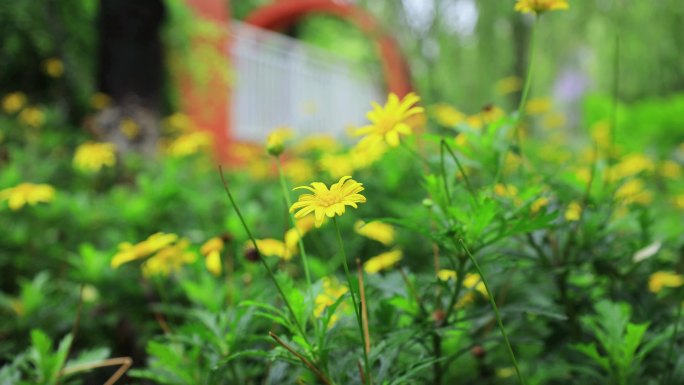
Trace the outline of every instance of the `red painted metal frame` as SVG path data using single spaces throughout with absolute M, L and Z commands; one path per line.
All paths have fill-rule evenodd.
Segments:
M 387 91 L 403 96 L 412 90 L 408 66 L 394 39 L 384 31 L 375 18 L 360 8 L 352 4 L 331 0 L 277 0 L 273 3 L 259 8 L 247 17 L 246 22 L 255 26 L 271 30 L 279 30 L 294 24 L 303 17 L 312 14 L 324 14 L 335 15 L 351 22 L 374 41 L 382 64 Z M 230 91 L 218 77 L 210 82 L 209 87 L 201 87 L 194 85 L 189 76 L 185 76 L 182 82 L 183 102 L 182 109 L 198 127 L 213 134 L 215 146 L 215 154 L 218 161 L 225 163 L 235 163 L 236 159 L 232 159 L 230 148 L 231 142 Z M 210 43 L 218 49 L 227 52 L 230 42 L 228 30 L 230 26 L 230 0 L 186 0 L 189 7 L 199 16 L 226 26 L 226 32 Z
M 355 5 L 333 0 L 280 0 L 256 10 L 246 18 L 246 22 L 255 26 L 271 30 L 279 30 L 287 27 L 295 23 L 303 17 L 312 14 L 326 14 L 335 15 L 347 20 L 355 25 L 375 42 L 383 68 L 386 86 L 388 91 L 403 96 L 411 91 L 409 68 L 399 49 L 398 45 L 392 37 L 386 33 L 373 16 Z
M 229 147 L 231 142 L 230 125 L 230 90 L 219 74 L 223 69 L 216 69 L 217 75 L 210 79 L 208 85 L 199 85 L 192 81 L 187 74 L 181 77 L 182 101 L 182 109 L 195 124 L 198 128 L 213 133 L 214 153 L 218 161 L 223 163 L 231 161 Z M 202 45 L 208 43 L 220 51 L 228 53 L 229 42 L 230 12 L 230 1 L 220 0 L 186 0 L 187 5 L 201 18 L 214 22 L 225 28 L 225 32 L 209 41 L 201 41 Z

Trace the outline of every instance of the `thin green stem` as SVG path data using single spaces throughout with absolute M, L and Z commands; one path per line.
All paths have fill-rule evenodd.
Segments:
M 529 46 L 530 54 L 525 82 L 522 95 L 519 103 L 517 119 L 515 123 L 516 137 L 517 144 L 521 155 L 523 154 L 521 126 L 522 121 L 525 115 L 525 108 L 531 86 L 534 65 L 536 53 L 536 35 L 537 25 L 539 21 L 539 16 L 536 16 L 531 31 L 530 43 Z
M 400 143 L 402 148 L 403 148 L 413 157 L 421 162 L 428 167 L 428 170 L 430 168 L 430 164 L 427 159 L 426 159 L 411 148 L 409 146 L 406 142 L 402 141 Z
M 460 172 L 464 179 L 467 188 L 469 192 L 472 197 L 475 204 L 477 206 L 479 205 L 475 191 L 465 170 L 461 162 L 447 142 L 443 138 L 441 141 L 441 153 L 444 154 L 442 149 L 446 148 L 446 149 L 452 158 L 455 162 Z M 445 180 L 445 187 L 446 185 L 446 175 L 444 172 L 444 166 L 442 163 L 442 169 Z
M 451 206 L 451 198 L 446 172 L 444 152 L 444 148 L 446 144 L 445 140 L 442 138 L 440 146 L 440 164 L 442 177 L 445 191 L 447 200 L 447 205 Z
M 308 257 L 303 242 L 303 235 L 301 231 L 297 226 L 294 216 L 289 209 L 292 205 L 292 202 L 289 193 L 289 189 L 286 182 L 282 168 L 280 157 L 276 157 L 276 163 L 279 175 L 280 184 L 290 220 L 293 227 L 297 233 L 298 237 L 298 245 L 302 256 L 302 260 L 308 289 L 309 299 L 312 306 L 311 309 L 313 315 L 313 309 L 314 299 L 309 266 L 308 261 Z M 314 327 L 317 331 L 317 322 L 313 321 Z
M 456 280 L 454 290 L 450 299 L 444 318 L 447 325 L 449 323 L 449 319 L 454 309 L 464 282 L 465 274 L 465 259 L 459 259 L 459 265 L 456 271 Z
M 256 240 L 252 234 L 231 192 L 225 179 L 222 167 L 218 165 L 219 172 L 224 189 L 227 194 L 232 206 L 237 214 L 241 223 L 252 243 L 258 255 L 259 259 L 273 282 L 279 294 L 282 298 L 291 315 L 296 326 L 303 339 L 309 344 L 310 344 L 302 326 L 298 320 L 295 312 L 288 300 L 282 288 L 278 282 L 271 268 L 265 260 L 258 247 Z
M 670 383 L 670 378 L 672 374 L 673 368 L 675 364 L 672 361 L 672 356 L 674 349 L 678 336 L 678 330 L 679 324 L 681 320 L 682 314 L 682 309 L 683 305 L 677 300 L 677 306 L 678 308 L 675 322 L 674 327 L 673 335 L 671 339 L 666 358 L 667 370 L 664 380 L 661 384 L 665 385 Z
M 481 278 L 489 297 L 489 301 L 494 311 L 498 326 L 503 337 L 509 354 L 517 375 L 520 384 L 525 385 L 525 381 L 522 375 L 509 340 L 500 315 L 498 307 L 495 302 L 493 292 L 492 292 L 483 272 L 480 267 L 477 261 L 473 256 L 467 247 L 463 239 L 459 239 L 459 241 Z
M 349 289 L 352 299 L 354 310 L 363 344 L 364 363 L 365 367 L 364 374 L 365 375 L 364 384 L 371 385 L 370 381 L 371 377 L 370 372 L 369 358 L 365 348 L 366 344 L 365 335 L 363 327 L 362 319 L 350 273 L 347 261 L 347 257 L 337 219 L 333 216 L 333 221 L 335 228 L 339 247 L 342 259 L 346 277 L 349 287 Z

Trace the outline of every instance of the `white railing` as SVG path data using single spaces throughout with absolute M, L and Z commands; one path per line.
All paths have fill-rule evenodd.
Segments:
M 351 126 L 359 126 L 366 122 L 365 113 L 371 109 L 370 101 L 382 102 L 385 98 L 378 71 L 341 58 L 329 52 L 283 35 L 235 21 L 231 27 L 232 39 L 230 49 L 234 74 L 231 108 L 232 138 L 244 141 L 262 141 L 270 131 L 279 126 L 289 126 L 302 136 L 314 133 L 343 137 L 346 129 Z

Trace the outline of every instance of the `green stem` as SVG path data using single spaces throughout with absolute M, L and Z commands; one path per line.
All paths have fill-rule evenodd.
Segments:
M 536 16 L 531 31 L 530 46 L 530 54 L 526 78 L 522 94 L 518 108 L 518 115 L 515 123 L 516 137 L 517 144 L 521 155 L 523 154 L 521 128 L 521 124 L 524 117 L 526 104 L 531 86 L 536 50 L 536 35 L 537 25 L 539 21 L 539 16 Z
M 302 326 L 298 320 L 295 313 L 284 292 L 277 280 L 271 268 L 265 260 L 258 247 L 256 240 L 252 234 L 237 204 L 236 203 L 225 179 L 222 167 L 218 166 L 220 177 L 231 204 L 238 216 L 240 221 L 248 236 L 252 242 L 261 262 L 287 307 L 299 332 L 306 343 L 310 345 L 310 344 Z
M 365 377 L 364 382 L 366 385 L 370 385 L 370 368 L 368 355 L 365 348 L 366 344 L 361 315 L 351 277 L 348 266 L 346 254 L 338 223 L 336 217 L 333 217 L 333 222 L 336 230 L 338 243 L 343 262 L 345 273 L 352 299 L 354 310 L 363 344 L 362 349 L 364 356 L 364 362 L 365 368 L 364 373 Z
M 467 188 L 474 201 L 475 205 L 478 206 L 477 196 L 468 176 L 463 166 L 458 158 L 452 149 L 446 141 L 443 138 L 441 141 L 441 154 L 443 157 L 443 149 L 445 148 L 455 162 L 460 172 L 464 179 Z M 442 161 L 442 169 L 443 177 L 445 178 L 444 182 L 446 188 L 446 175 L 444 169 L 443 158 Z
M 289 209 L 292 205 L 287 185 L 282 168 L 280 157 L 276 157 L 276 163 L 279 175 L 280 184 L 286 205 L 288 210 L 288 214 L 293 227 L 297 231 L 298 239 L 298 245 L 302 256 L 302 260 L 306 278 L 310 303 L 312 304 L 312 315 L 313 313 L 313 309 L 314 299 L 309 266 L 308 261 L 308 257 L 303 242 L 303 235 L 297 225 L 294 216 Z M 313 321 L 314 327 L 317 330 L 317 322 Z
M 402 141 L 400 143 L 402 148 L 403 148 L 413 157 L 421 162 L 428 167 L 428 170 L 430 168 L 430 164 L 427 159 L 426 159 L 411 148 L 409 146 L 406 142 Z
M 440 160 L 441 172 L 445 191 L 447 199 L 447 205 L 450 206 L 451 204 L 451 199 L 446 172 L 445 162 L 444 157 L 444 147 L 446 143 L 444 139 L 442 139 L 440 145 Z
M 449 324 L 449 319 L 454 309 L 464 282 L 465 274 L 465 259 L 459 259 L 459 264 L 456 270 L 456 280 L 454 290 L 448 305 L 445 316 L 444 315 L 445 324 Z
M 669 384 L 673 369 L 675 363 L 672 363 L 672 356 L 678 335 L 678 327 L 681 319 L 682 313 L 682 309 L 683 305 L 677 300 L 677 306 L 678 308 L 675 322 L 674 327 L 673 335 L 669 346 L 666 358 L 667 372 L 662 383 L 664 385 Z
M 493 294 L 487 281 L 477 261 L 470 252 L 462 238 L 459 241 L 481 278 L 489 297 L 489 301 L 494 311 L 498 326 L 503 337 L 510 357 L 515 369 L 520 384 L 525 385 L 525 381 L 520 370 L 505 329 L 497 306 Z

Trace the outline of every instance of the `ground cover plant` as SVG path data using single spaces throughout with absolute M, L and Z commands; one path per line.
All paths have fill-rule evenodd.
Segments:
M 295 128 L 275 128 L 264 144 L 233 146 L 236 164 L 218 166 L 210 154 L 211 138 L 180 112 L 164 118 L 159 157 L 151 159 L 136 153 L 119 154 L 116 147 L 72 126 L 53 100 L 39 104 L 20 90 L 3 95 L 0 128 L 0 384 L 434 384 L 684 384 L 684 347 L 682 333 L 684 224 L 684 95 L 621 104 L 614 95 L 595 95 L 583 101 L 580 130 L 571 130 L 551 100 L 530 92 L 537 62 L 531 59 L 518 107 L 509 111 L 491 104 L 470 115 L 445 102 L 425 103 L 418 94 L 390 95 L 369 107 L 368 125 L 353 129 L 349 138 L 297 136 Z M 560 17 L 569 4 L 560 0 L 519 0 L 514 8 L 535 18 L 536 33 L 543 33 L 542 18 Z M 93 95 L 92 111 L 107 106 L 107 95 Z M 136 131 L 135 121 L 120 126 L 123 133 Z

